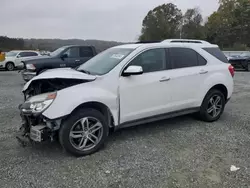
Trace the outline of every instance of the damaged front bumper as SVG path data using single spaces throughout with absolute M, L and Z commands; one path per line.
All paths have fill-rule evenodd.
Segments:
M 31 102 L 27 101 L 19 106 L 20 114 L 22 121 L 22 123 L 20 129 L 16 137 L 24 146 L 27 142 L 31 141 L 34 142 L 53 141 L 58 132 L 59 129 L 61 124 L 61 119 L 53 120 L 51 120 L 42 115 L 43 111 L 39 112 L 35 111 L 36 106 L 33 104 L 41 104 L 39 103 L 33 103 L 31 99 Z M 49 97 L 52 94 L 48 94 Z M 40 105 L 37 106 L 40 107 Z

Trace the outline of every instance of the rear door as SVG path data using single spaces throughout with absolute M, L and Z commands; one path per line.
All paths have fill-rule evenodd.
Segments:
M 71 68 L 77 67 L 80 61 L 79 48 L 80 47 L 75 46 L 77 47 L 73 46 L 75 47 L 71 47 L 67 49 L 64 53 L 65 54 L 67 54 L 67 58 L 65 58 L 63 62 L 60 65 L 60 67 L 73 67 Z
M 194 50 L 189 48 L 168 48 L 169 55 L 168 55 L 171 65 L 171 70 L 168 71 L 168 76 L 170 77 L 169 86 L 172 89 L 171 93 L 172 99 L 171 101 L 172 111 L 175 111 L 197 107 L 199 102 L 199 95 L 197 91 L 201 88 L 207 75 L 208 71 L 206 66 L 207 62 L 203 57 Z
M 94 53 L 92 47 L 91 47 L 85 46 L 87 47 L 80 47 L 80 59 L 79 59 L 80 61 L 76 63 L 79 65 L 83 64 L 84 63 L 90 59 L 94 56 Z

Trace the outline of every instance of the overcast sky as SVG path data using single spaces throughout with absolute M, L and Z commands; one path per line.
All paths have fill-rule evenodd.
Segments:
M 183 12 L 188 8 L 199 6 L 205 18 L 218 8 L 218 0 L 70 0 L 0 0 L 0 35 L 5 35 L 11 37 L 38 38 L 59 38 L 68 39 L 72 38 L 87 39 L 94 39 L 120 41 L 126 42 L 129 41 L 135 41 L 139 36 L 143 19 L 150 10 L 159 5 L 170 2 L 175 3 Z

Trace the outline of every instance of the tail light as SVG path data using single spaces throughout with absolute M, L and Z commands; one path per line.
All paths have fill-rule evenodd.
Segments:
M 232 77 L 234 77 L 235 73 L 235 70 L 233 66 L 231 64 L 228 68 L 229 71 Z

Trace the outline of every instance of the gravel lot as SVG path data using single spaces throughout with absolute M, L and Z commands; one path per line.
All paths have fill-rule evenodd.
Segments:
M 48 145 L 43 144 L 21 148 L 13 136 L 20 123 L 19 113 L 17 107 L 22 101 L 21 89 L 24 83 L 19 73 L 0 71 L 0 184 L 1 188 L 9 187 L 13 188 L 56 187 L 60 188 L 67 187 L 80 188 L 95 187 L 101 188 L 108 187 L 145 187 L 149 188 L 168 187 L 224 187 L 229 188 L 250 187 L 250 73 L 244 72 L 237 72 L 235 78 L 235 91 L 233 97 L 226 107 L 224 115 L 218 122 L 210 124 L 198 121 L 189 116 L 181 117 L 141 126 L 120 130 L 111 135 L 105 148 L 93 155 L 80 158 L 73 157 L 63 152 L 59 144 L 55 143 Z M 230 172 L 231 164 L 241 168 L 236 172 Z

